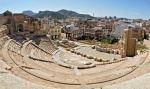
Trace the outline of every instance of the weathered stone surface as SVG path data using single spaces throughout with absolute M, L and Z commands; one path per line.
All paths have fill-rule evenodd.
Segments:
M 12 12 L 8 11 L 7 11 L 2 14 L 4 15 L 0 17 L 0 25 L 6 25 L 7 27 L 7 31 L 8 29 L 7 34 L 19 33 L 23 32 L 27 32 L 27 31 L 31 33 L 33 33 L 39 30 L 40 30 L 40 24 L 37 19 L 33 18 L 34 17 L 27 16 L 23 14 L 12 14 Z

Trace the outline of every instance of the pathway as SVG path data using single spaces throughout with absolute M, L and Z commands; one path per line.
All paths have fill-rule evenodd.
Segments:
M 81 85 L 81 89 L 90 89 L 86 84 L 86 83 L 83 78 L 82 79 L 81 73 L 78 69 L 77 66 L 74 66 L 74 71 L 77 76 L 77 80 L 79 81 Z

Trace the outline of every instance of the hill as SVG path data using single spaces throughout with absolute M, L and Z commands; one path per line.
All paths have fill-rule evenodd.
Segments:
M 35 15 L 32 17 L 41 18 L 42 18 L 46 16 L 51 16 L 53 18 L 61 18 L 59 19 L 64 18 L 65 18 L 65 16 L 57 12 L 51 11 L 47 11 L 49 10 L 45 11 L 38 11 L 40 12 Z
M 43 11 L 39 11 L 39 13 L 38 13 L 32 17 L 41 18 L 42 18 L 46 16 L 51 16 L 53 18 L 61 18 L 72 17 L 76 17 L 89 18 L 93 18 L 93 17 L 87 14 L 80 14 L 74 11 L 71 11 L 63 9 L 61 10 L 54 12 L 56 11 L 47 11 L 49 10 Z
M 87 14 L 80 14 L 74 11 L 62 9 L 63 10 L 56 11 L 59 13 L 67 17 L 80 17 L 87 18 L 91 18 L 93 17 Z
M 38 13 L 34 13 L 34 12 L 30 10 L 25 10 L 27 11 L 23 11 L 22 13 L 29 16 L 33 16 L 37 14 Z
M 63 10 L 55 11 L 50 11 L 48 10 L 44 11 L 40 11 L 37 13 L 34 12 L 30 10 L 27 10 L 22 12 L 23 14 L 37 18 L 42 18 L 46 16 L 51 16 L 53 18 L 57 18 L 61 19 L 69 17 L 75 17 L 88 18 L 95 18 L 87 14 L 80 14 L 74 11 L 62 9 Z M 1 13 L 0 16 L 2 15 Z

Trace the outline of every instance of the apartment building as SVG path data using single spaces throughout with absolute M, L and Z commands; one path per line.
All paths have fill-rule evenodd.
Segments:
M 55 40 L 53 39 L 59 39 L 61 36 L 61 31 L 62 27 L 57 23 L 53 22 L 55 21 L 50 18 L 52 17 L 45 17 L 41 19 L 40 18 L 41 24 L 41 30 L 43 30 L 47 32 L 47 33 L 51 35 L 51 39 Z
M 144 30 L 142 29 L 141 25 L 138 25 L 137 23 L 135 23 L 132 20 L 121 20 L 115 23 L 114 23 L 114 31 L 112 36 L 116 37 L 116 38 L 121 38 L 122 35 L 124 31 L 124 29 L 129 29 L 132 28 L 133 30 L 135 30 L 135 35 L 137 33 L 141 34 L 141 33 L 144 34 Z M 136 37 L 136 38 L 140 38 L 140 37 Z M 136 32 L 136 31 L 138 31 Z M 142 31 L 140 32 L 140 31 Z M 136 29 L 136 30 L 135 29 Z M 139 35 L 138 35 L 139 36 Z
M 53 25 L 54 26 L 51 25 L 48 30 L 48 33 L 51 35 L 51 39 L 54 39 L 52 40 L 56 39 L 60 39 L 61 35 L 61 31 L 62 27 L 61 26 Z
M 134 22 L 130 21 L 121 20 L 119 21 L 114 23 L 114 31 L 113 36 L 116 38 L 121 38 L 122 35 L 124 31 L 124 28 L 125 30 L 128 26 L 129 25 Z
M 84 36 L 89 37 L 96 39 L 100 39 L 103 38 L 103 32 L 102 27 L 96 27 L 92 28 L 85 28 L 83 34 Z

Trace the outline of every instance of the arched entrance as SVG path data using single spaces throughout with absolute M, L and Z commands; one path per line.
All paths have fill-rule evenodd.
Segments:
M 18 32 L 23 32 L 23 25 L 21 24 L 19 24 L 17 28 L 18 30 Z

